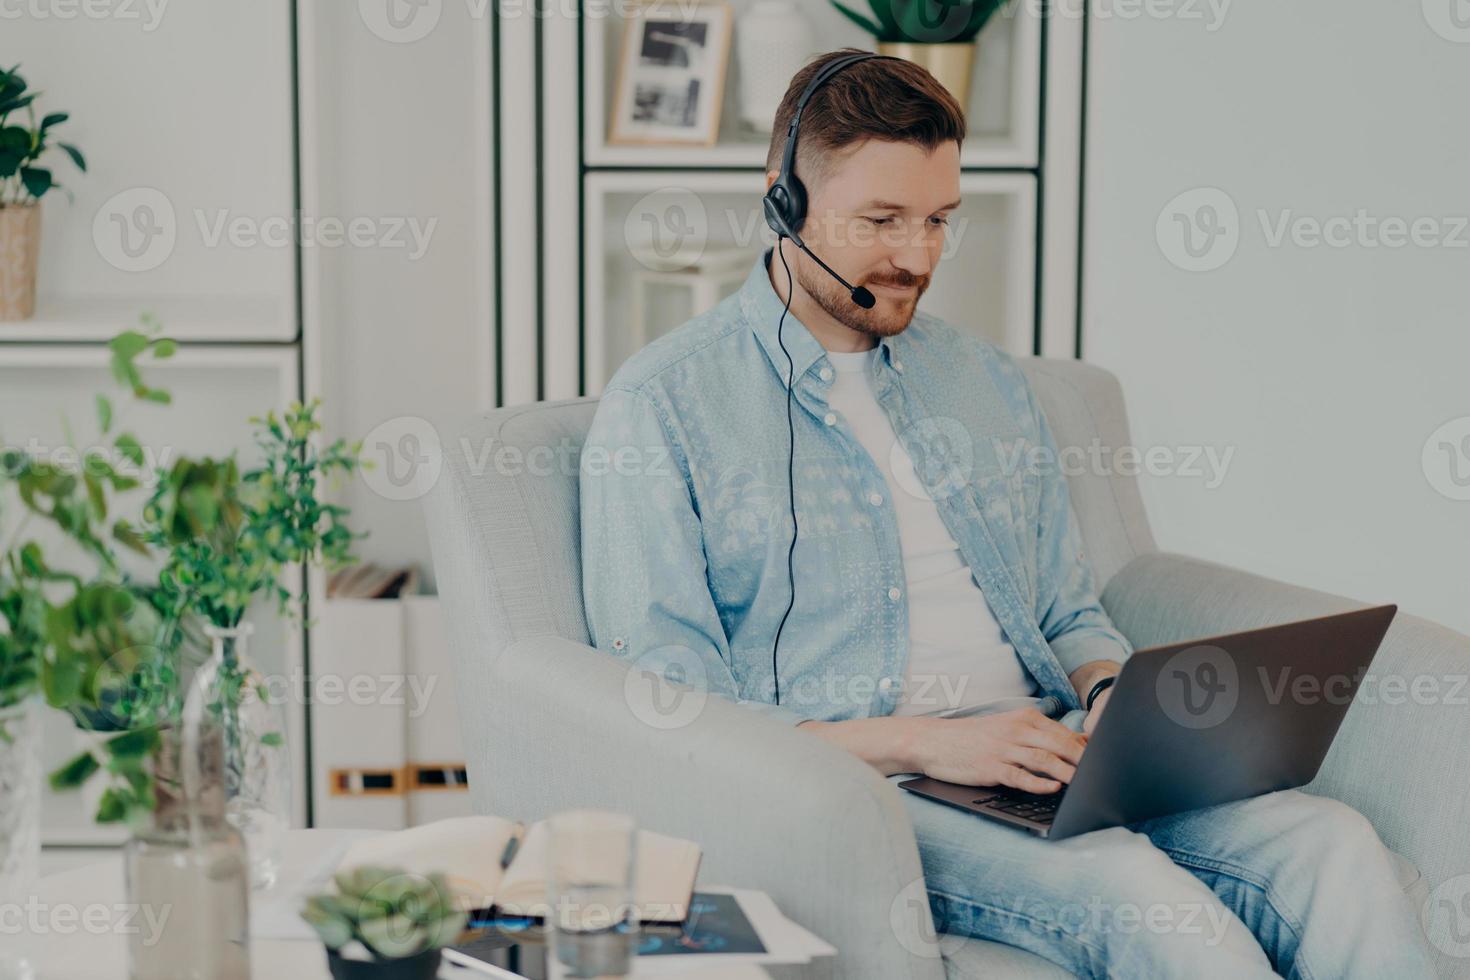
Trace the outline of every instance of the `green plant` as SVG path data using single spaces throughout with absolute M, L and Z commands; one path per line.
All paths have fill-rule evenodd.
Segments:
M 43 93 L 27 91 L 27 84 L 16 66 L 8 70 L 0 70 L 0 207 L 27 204 L 39 199 L 52 189 L 62 186 L 55 182 L 51 169 L 36 165 L 52 146 L 48 139 L 51 129 L 69 119 L 68 114 L 59 112 L 46 115 L 37 124 L 33 102 Z M 57 142 L 57 146 L 68 156 L 80 172 L 87 171 L 83 154 L 73 145 Z M 25 110 L 29 125 L 7 124 L 10 113 Z
M 363 867 L 336 873 L 333 891 L 308 897 L 300 913 L 329 949 L 337 951 L 357 940 L 377 959 L 400 959 L 437 949 L 453 941 L 463 931 L 468 916 L 457 908 L 452 894 L 442 874 L 423 876 L 398 869 Z
M 135 527 L 126 519 L 111 516 L 119 498 L 142 485 L 130 469 L 144 462 L 137 438 L 118 427 L 111 400 L 99 393 L 95 400 L 97 435 L 87 450 L 78 449 L 65 420 L 66 445 L 48 448 L 0 446 L 0 706 L 16 704 L 42 691 L 50 705 L 70 712 L 80 728 L 110 734 L 97 752 L 75 757 L 51 776 L 56 788 L 74 787 L 104 769 L 109 780 L 98 818 L 117 821 L 148 801 L 140 763 L 156 740 L 157 728 L 176 707 L 177 642 L 167 638 L 156 587 L 128 573 L 119 549 L 148 552 Z M 173 356 L 173 342 L 131 330 L 112 342 L 113 376 L 140 401 L 166 401 L 168 397 L 143 383 L 137 360 L 147 352 L 157 359 Z M 31 534 L 38 524 L 57 538 L 69 560 L 58 564 Z M 157 321 L 144 316 L 143 329 L 157 333 Z
M 871 19 L 837 0 L 832 0 L 833 6 L 849 19 L 881 43 L 971 43 L 995 13 L 1003 7 L 1008 0 L 867 0 L 872 13 Z
M 319 402 L 290 405 L 282 418 L 273 413 L 252 420 L 262 463 L 242 470 L 233 454 L 224 458 L 180 459 L 161 476 L 144 512 L 144 540 L 162 549 L 166 557 L 159 584 L 176 616 L 191 612 L 218 627 L 236 627 L 257 594 L 270 593 L 284 614 L 294 610 L 293 596 L 283 578 L 286 567 L 306 563 L 336 569 L 354 560 L 350 550 L 354 535 L 343 522 L 348 510 L 321 499 L 321 484 L 330 478 L 350 475 L 358 465 L 357 448 L 340 439 L 319 451 L 314 446 Z
M 10 628 L 0 635 L 0 677 L 15 677 L 0 697 L 21 700 L 40 685 L 52 705 L 70 711 L 81 729 L 112 734 L 98 749 L 82 752 L 50 775 L 55 789 L 75 788 L 102 771 L 109 782 L 96 815 L 98 821 L 133 820 L 156 806 L 145 763 L 159 743 L 159 730 L 180 718 L 186 669 L 182 650 L 200 650 L 198 620 L 222 627 L 236 627 L 257 595 L 269 593 L 287 613 L 296 607 L 285 579 L 287 568 L 313 562 L 336 567 L 351 561 L 352 534 L 342 522 L 348 511 L 320 499 L 324 480 L 354 471 L 357 451 L 340 439 L 318 453 L 313 441 L 319 430 L 314 402 L 252 420 L 261 463 L 243 469 L 235 458 L 183 458 L 150 474 L 156 482 L 138 524 L 120 519 L 104 527 L 109 492 L 138 488 L 141 482 L 97 454 L 69 454 L 88 461 L 81 474 L 64 473 L 51 463 L 14 451 L 4 457 L 26 517 L 45 516 L 81 547 L 100 571 L 88 578 L 48 567 L 36 542 L 27 542 L 7 553 L 7 568 L 17 572 L 0 580 L 0 609 Z M 137 361 L 147 352 L 160 359 L 174 354 L 175 342 L 157 336 L 158 323 L 145 317 L 150 332 L 127 331 L 110 342 L 113 377 L 140 402 L 170 404 L 169 392 L 146 385 Z M 155 578 L 144 580 L 127 574 L 118 558 L 118 546 L 163 560 Z M 112 436 L 111 453 L 140 470 L 147 462 L 140 442 L 129 433 Z M 107 435 L 114 427 L 112 403 L 99 395 L 96 406 L 99 428 Z M 214 707 L 221 712 L 239 707 L 245 676 L 226 688 L 230 702 Z M 279 746 L 280 732 L 264 732 L 262 742 Z

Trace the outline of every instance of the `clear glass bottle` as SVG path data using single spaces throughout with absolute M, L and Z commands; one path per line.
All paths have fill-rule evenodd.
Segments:
M 284 713 L 248 656 L 248 639 L 253 631 L 249 623 L 230 628 L 205 626 L 213 646 L 211 658 L 197 672 L 188 695 L 185 714 L 206 712 L 221 724 L 224 746 L 224 786 L 227 818 L 244 835 L 250 856 L 253 888 L 269 889 L 277 879 L 283 837 L 290 824 L 290 771 Z
M 157 803 L 148 825 L 135 831 L 123 850 L 128 900 L 142 920 L 160 924 L 156 929 L 134 930 L 128 942 L 131 980 L 249 980 L 249 862 L 242 834 L 226 819 L 222 728 L 207 719 L 186 717 L 182 728 L 165 728 L 150 768 Z

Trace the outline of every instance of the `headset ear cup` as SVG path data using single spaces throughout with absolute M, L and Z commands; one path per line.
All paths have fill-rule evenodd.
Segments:
M 782 174 L 767 192 L 763 202 L 767 223 L 776 233 L 794 239 L 798 239 L 801 226 L 805 221 L 806 195 L 800 180 L 793 174 Z
M 767 224 L 778 236 L 790 237 L 791 230 L 785 217 L 784 198 L 784 190 L 777 185 L 773 185 L 763 199 L 763 208 Z
M 786 210 L 787 221 L 794 233 L 792 237 L 797 238 L 805 221 L 807 212 L 807 197 L 804 186 L 799 177 L 793 173 L 788 175 L 787 185 L 788 203 Z

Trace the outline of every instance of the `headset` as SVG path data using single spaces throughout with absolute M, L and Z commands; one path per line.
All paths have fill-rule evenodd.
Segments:
M 866 287 L 852 285 L 810 250 L 800 237 L 799 230 L 807 215 L 808 198 L 805 187 L 794 172 L 800 123 L 806 107 L 816 91 L 838 73 L 856 64 L 870 60 L 901 60 L 872 53 L 859 53 L 835 60 L 820 70 L 807 86 L 798 100 L 788 127 L 780 173 L 763 198 L 763 209 L 767 223 L 778 236 L 776 251 L 781 257 L 788 281 L 787 299 L 778 326 L 778 342 L 788 362 L 787 395 L 788 434 L 789 438 L 788 481 L 793 532 L 787 559 L 790 598 L 775 635 L 772 652 L 772 667 L 775 704 L 780 705 L 778 653 L 780 638 L 795 602 L 794 555 L 798 535 L 794 480 L 794 424 L 792 404 L 792 391 L 794 383 L 794 363 L 784 343 L 783 330 L 793 294 L 793 277 L 781 246 L 781 239 L 788 239 L 847 290 L 855 304 L 864 309 L 872 309 L 877 301 Z

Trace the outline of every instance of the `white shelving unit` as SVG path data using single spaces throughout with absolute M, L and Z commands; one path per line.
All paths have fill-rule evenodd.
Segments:
M 775 241 L 759 212 L 769 133 L 756 132 L 738 118 L 739 58 L 732 52 L 718 142 L 708 147 L 611 145 L 607 137 L 625 20 L 616 16 L 582 18 L 555 14 L 542 19 L 540 92 L 542 176 L 541 397 L 562 398 L 596 394 L 638 343 L 701 311 L 671 307 L 639 331 L 629 329 L 631 277 L 638 266 L 624 228 L 637 211 L 661 208 L 666 195 L 678 194 L 709 223 L 707 249 L 747 248 L 752 258 Z M 969 137 L 962 150 L 964 206 L 934 284 L 920 307 L 979 333 L 1016 354 L 1075 355 L 1076 188 L 1080 163 L 1082 25 L 1076 17 L 1052 17 L 1034 4 L 1013 3 L 981 31 L 968 110 Z M 801 5 L 824 50 L 851 46 L 873 51 L 874 43 L 826 2 Z M 736 34 L 749 0 L 733 0 Z M 579 253 L 580 270 L 567 259 Z M 507 391 L 507 404 L 522 401 Z M 579 145 L 579 161 L 568 151 Z
M 586 214 L 583 265 L 586 277 L 585 362 L 587 394 L 599 394 L 612 373 L 634 351 L 639 335 L 645 342 L 672 328 L 697 311 L 677 309 L 635 331 L 629 326 L 630 281 L 639 266 L 627 243 L 627 229 L 642 226 L 644 217 L 658 222 L 667 210 L 677 208 L 684 218 L 707 230 L 706 250 L 737 249 L 748 251 L 751 262 L 776 241 L 759 212 L 764 179 L 761 171 L 723 172 L 606 171 L 589 173 L 585 186 Z M 1034 326 L 1035 240 L 1035 181 L 1029 174 L 966 172 L 961 176 L 962 207 L 953 215 L 946 259 L 924 301 L 925 309 L 954 323 L 976 326 L 985 338 L 1010 350 L 1030 352 Z
M 252 456 L 248 418 L 271 409 L 281 409 L 299 396 L 296 352 L 283 346 L 183 347 L 170 359 L 139 362 L 151 382 L 172 392 L 173 405 L 138 404 L 119 391 L 108 370 L 109 352 L 100 344 L 56 346 L 0 344 L 0 416 L 7 437 L 32 439 L 35 452 L 62 445 L 92 446 L 94 393 L 104 393 L 114 402 L 114 432 L 131 431 L 159 466 L 180 455 L 219 455 L 237 446 L 246 461 Z M 302 630 L 264 608 L 251 615 L 257 631 L 250 642 L 253 658 L 263 670 L 293 679 L 304 675 Z M 94 826 L 77 793 L 54 794 L 47 790 L 42 836 L 48 845 L 95 846 L 120 840 L 117 828 Z M 42 761 L 47 772 L 78 752 L 69 718 L 47 709 Z M 305 704 L 293 697 L 287 709 L 288 738 L 296 774 L 305 778 Z M 148 492 L 146 486 L 119 501 L 134 518 Z M 65 554 L 65 545 L 41 530 L 36 535 L 50 554 Z M 306 818 L 303 798 L 296 800 L 298 822 Z
M 1041 23 L 1032 4 L 1015 4 L 994 17 L 977 39 L 976 68 L 969 99 L 970 137 L 962 151 L 962 165 L 968 168 L 1035 167 L 1038 151 L 1041 44 Z M 614 16 L 584 21 L 582 87 L 585 163 L 592 167 L 764 168 L 770 133 L 755 132 L 737 118 L 738 58 L 732 53 L 719 141 L 712 147 L 652 147 L 611 145 L 607 140 L 609 114 L 615 90 L 619 48 L 627 21 Z M 848 47 L 875 50 L 873 41 L 827 2 L 802 4 L 802 13 L 811 23 L 824 51 Z M 734 0 L 736 21 L 749 8 L 746 0 Z
M 302 397 L 301 337 L 298 321 L 293 69 L 293 2 L 272 0 L 248 5 L 173 8 L 157 19 L 97 23 L 24 15 L 6 20 L 4 46 L 42 97 L 41 110 L 70 112 L 62 137 L 82 148 L 90 167 L 84 176 L 58 160 L 57 177 L 72 193 L 53 192 L 42 201 L 43 226 L 37 314 L 26 322 L 0 324 L 0 429 L 8 442 L 42 448 L 88 441 L 93 429 L 93 394 L 106 394 L 115 406 L 115 431 L 131 431 L 160 466 L 176 455 L 254 454 L 248 418 Z M 173 358 L 139 363 L 153 381 L 173 394 L 172 406 L 134 403 L 110 378 L 107 340 L 136 325 L 142 313 L 152 313 L 182 346 Z M 95 847 L 119 842 L 119 828 L 94 825 L 80 795 L 48 793 L 43 804 L 43 843 Z M 299 627 L 264 609 L 251 617 L 256 626 L 251 649 L 264 670 L 303 676 L 305 638 Z M 69 718 L 47 711 L 43 755 L 48 770 L 78 752 Z M 307 785 L 305 704 L 292 698 L 287 720 L 297 786 Z M 123 507 L 140 508 L 146 489 L 124 498 Z M 305 794 L 297 794 L 295 819 L 306 822 Z

